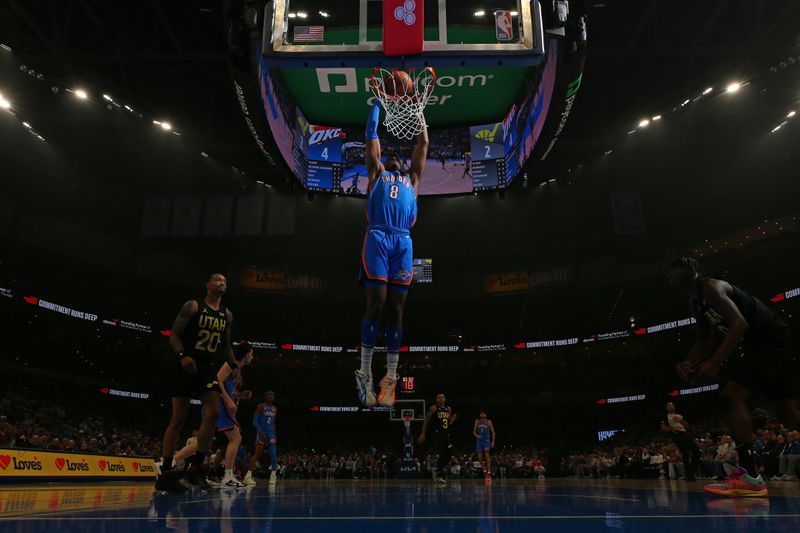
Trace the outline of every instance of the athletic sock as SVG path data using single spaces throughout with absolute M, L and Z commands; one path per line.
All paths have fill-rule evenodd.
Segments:
M 379 331 L 379 322 L 364 319 L 361 324 L 361 366 L 360 371 L 366 375 L 371 376 L 372 369 L 371 367 L 374 347 Z
M 173 469 L 173 458 L 174 457 L 170 456 L 168 457 L 163 457 L 162 462 L 161 468 L 162 472 L 165 472 Z
M 394 378 L 397 373 L 397 368 L 399 360 L 399 350 L 402 338 L 402 328 L 386 328 L 385 333 L 387 345 L 387 376 Z
M 224 477 L 227 478 L 232 478 L 233 476 L 233 470 L 231 469 L 226 469 L 224 473 Z
M 746 469 L 749 475 L 755 477 L 759 476 L 756 467 L 754 457 L 752 453 L 752 443 L 743 443 L 736 446 L 736 451 L 738 455 L 739 462 L 739 466 Z

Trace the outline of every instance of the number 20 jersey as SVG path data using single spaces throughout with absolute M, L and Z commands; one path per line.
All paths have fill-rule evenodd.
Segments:
M 207 305 L 203 299 L 197 299 L 198 311 L 189 321 L 181 338 L 183 342 L 185 353 L 198 360 L 209 361 L 214 359 L 228 326 L 226 308 L 222 305 L 217 311 Z

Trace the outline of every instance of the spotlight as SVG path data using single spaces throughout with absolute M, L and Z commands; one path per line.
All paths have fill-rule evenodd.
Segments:
M 209 157 L 207 153 L 205 152 L 201 152 L 201 156 L 206 158 Z
M 652 121 L 657 121 L 661 119 L 663 117 L 660 115 L 656 115 L 652 117 Z
M 683 106 L 687 105 L 690 101 L 690 99 L 687 99 L 683 102 L 682 102 L 681 106 Z
M 78 89 L 74 91 L 75 96 L 83 100 L 83 99 L 87 99 L 88 95 L 85 91 L 81 89 Z
M 103 94 L 102 96 L 106 101 L 113 102 L 113 101 L 112 97 L 106 94 Z
M 41 81 L 44 80 L 44 75 L 40 73 L 36 75 L 36 78 Z
M 485 15 L 485 11 L 483 10 L 478 10 L 480 11 L 475 11 L 474 14 L 475 17 L 482 17 Z
M 8 52 L 13 52 L 12 48 L 6 44 L 0 43 L 0 49 L 2 49 Z
M 792 110 L 787 114 L 787 118 L 791 118 L 795 116 L 796 112 L 797 111 Z
M 170 123 L 166 122 L 162 122 L 160 125 L 162 129 L 169 131 L 172 127 Z
M 288 18 L 295 18 L 297 16 L 294 12 L 290 12 L 289 14 L 288 12 Z
M 10 102 L 7 100 L 1 95 L 0 96 L 0 108 L 7 109 L 9 109 L 11 106 Z
M 60 91 L 61 89 L 57 86 L 52 86 L 51 88 L 51 92 L 55 95 L 57 95 Z
M 330 16 L 328 12 L 324 11 L 319 11 L 319 13 L 322 17 L 327 18 Z
M 741 85 L 737 82 L 736 82 L 729 84 L 726 88 L 726 92 L 729 93 L 734 93 L 736 92 L 740 89 Z
M 644 119 L 639 122 L 638 127 L 647 127 L 650 123 L 651 122 L 647 119 Z
M 707 87 L 703 92 L 702 94 L 705 95 L 713 91 L 713 87 Z
M 516 11 L 511 11 L 510 13 L 512 17 L 514 17 L 518 16 L 518 12 Z
M 309 16 L 308 15 L 306 12 L 297 12 L 297 16 L 300 18 L 305 19 Z

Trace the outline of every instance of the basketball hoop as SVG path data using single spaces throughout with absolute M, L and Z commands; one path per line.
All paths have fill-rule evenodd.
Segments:
M 410 425 L 414 418 L 414 414 L 413 409 L 402 409 L 402 418 L 406 431 L 410 433 Z
M 420 133 L 424 126 L 424 120 L 423 113 L 436 83 L 436 75 L 434 69 L 429 67 L 416 71 L 409 72 L 413 82 L 413 90 L 406 92 L 405 87 L 401 87 L 402 93 L 394 94 L 387 94 L 384 85 L 384 79 L 392 76 L 393 71 L 378 67 L 373 70 L 370 80 L 371 89 L 375 97 L 381 104 L 386 112 L 384 124 L 391 134 L 400 139 L 412 139 Z

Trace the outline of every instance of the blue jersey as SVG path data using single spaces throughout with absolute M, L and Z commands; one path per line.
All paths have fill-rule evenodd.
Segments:
M 478 441 L 484 443 L 490 443 L 490 436 L 489 424 L 487 420 L 479 419 L 477 421 L 477 427 Z
M 264 404 L 264 406 L 257 414 L 254 421 L 254 426 L 259 430 L 257 431 L 271 435 L 275 434 L 275 419 L 277 412 L 277 408 L 273 405 L 271 406 Z
M 371 228 L 389 229 L 398 232 L 409 232 L 416 221 L 417 215 L 416 194 L 409 178 L 398 172 L 392 172 L 384 171 L 373 184 L 368 194 L 367 217 Z

